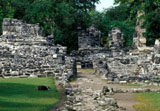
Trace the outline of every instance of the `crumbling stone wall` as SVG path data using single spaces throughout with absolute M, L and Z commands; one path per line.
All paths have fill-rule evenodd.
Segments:
M 60 80 L 68 78 L 73 75 L 76 74 L 76 67 L 75 59 L 70 57 L 66 57 L 66 52 L 67 48 L 59 45 L 57 46 L 53 45 L 53 44 L 50 38 L 44 37 L 42 35 L 39 25 L 29 24 L 23 23 L 22 21 L 15 19 L 9 19 L 9 18 L 3 20 L 3 34 L 0 38 L 0 77 L 30 77 L 55 76 L 57 80 L 58 79 Z
M 41 36 L 42 34 L 42 33 L 38 24 L 29 24 L 23 23 L 23 21 L 15 19 L 4 19 L 3 22 L 3 35 L 10 35 L 19 36 L 23 36 L 28 37 L 33 36 L 37 37 L 35 36 Z
M 122 48 L 123 46 L 123 34 L 120 30 L 119 28 L 114 28 L 109 32 L 108 37 L 109 35 L 109 47 Z
M 142 27 L 144 20 L 145 19 L 139 19 L 139 16 L 140 18 L 143 14 L 144 16 L 144 12 L 138 11 L 137 14 L 138 19 L 137 20 L 135 31 L 133 38 L 133 47 L 136 48 L 142 48 L 146 47 L 146 39 L 143 34 L 146 32 L 145 28 L 142 28 Z
M 111 82 L 115 83 L 119 83 L 123 81 L 130 82 L 137 82 L 135 81 L 144 82 L 160 82 L 158 78 L 159 78 L 160 68 L 160 58 L 159 54 L 155 54 L 152 52 L 136 52 L 132 50 L 132 51 L 127 52 L 127 53 L 122 50 L 121 52 L 117 51 L 117 53 L 114 57 L 113 53 L 107 53 L 109 54 L 103 53 L 101 53 L 93 55 L 93 67 L 95 71 L 95 73 L 99 75 L 103 78 L 106 79 Z
M 107 79 L 109 83 L 110 82 L 112 83 L 131 82 L 137 82 L 135 81 L 144 82 L 152 82 L 152 83 L 156 82 L 160 82 L 159 77 L 160 77 L 159 72 L 160 74 L 160 50 L 159 52 L 160 44 L 158 39 L 155 45 L 154 50 L 142 50 L 127 48 L 122 47 L 123 45 L 123 35 L 118 28 L 114 28 L 110 31 L 109 35 L 110 39 L 110 47 L 108 48 L 96 48 L 94 49 L 92 48 L 78 51 L 80 52 L 78 53 L 83 55 L 81 60 L 84 61 L 88 61 L 83 63 L 92 63 L 95 74 L 96 74 L 100 75 L 103 79 Z M 88 64 L 85 66 L 88 67 Z
M 83 49 L 92 48 L 100 47 L 100 42 L 101 44 L 100 40 L 101 42 L 100 38 L 101 36 L 101 32 L 96 29 L 94 25 L 93 25 L 86 30 L 82 30 L 81 27 L 78 27 L 79 32 L 78 35 L 78 42 L 79 50 Z

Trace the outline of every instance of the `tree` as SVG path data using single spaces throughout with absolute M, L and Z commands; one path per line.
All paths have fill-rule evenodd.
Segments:
M 56 44 L 60 44 L 68 47 L 69 50 L 77 49 L 78 47 L 78 36 L 77 27 L 80 23 L 83 28 L 86 28 L 90 22 L 90 18 L 89 14 L 88 14 L 90 10 L 95 8 L 95 3 L 96 3 L 100 0 L 0 0 L 0 23 L 2 23 L 3 18 L 6 17 L 21 19 L 29 23 L 40 23 L 41 28 L 46 36 L 54 33 L 54 37 L 55 41 Z M 8 9 L 5 8 L 9 7 L 8 8 Z
M 147 30 L 146 31 L 144 34 L 147 39 L 147 45 L 153 45 L 156 38 L 160 38 L 160 32 L 159 34 L 160 26 L 160 1 L 158 0 L 115 0 L 115 3 L 123 4 L 127 4 L 129 5 L 131 9 L 131 13 L 130 15 L 133 19 L 133 15 L 134 17 L 136 12 L 137 14 L 137 11 L 141 11 L 145 13 L 144 15 L 139 18 L 136 19 L 142 19 L 144 20 L 144 24 L 141 26 L 143 27 Z
M 130 20 L 130 17 L 127 16 L 130 14 L 130 8 L 129 6 L 125 4 L 121 4 L 121 5 L 107 9 L 104 12 L 100 13 L 93 10 L 90 14 L 92 15 L 92 20 L 93 22 L 91 23 L 96 24 L 97 28 L 102 32 L 102 36 L 103 40 L 102 40 L 104 45 L 106 44 L 107 46 L 108 42 L 108 34 L 110 30 L 114 27 L 119 27 L 124 34 L 124 38 L 125 40 L 124 42 L 125 46 L 131 46 L 132 42 L 133 32 L 134 34 L 135 22 L 137 21 L 133 20 Z
M 0 36 L 2 33 L 2 24 L 3 18 L 13 18 L 14 17 L 14 13 L 15 11 L 13 7 L 12 9 L 11 3 L 14 1 L 10 0 L 0 0 L 0 27 L 1 25 L 0 30 Z

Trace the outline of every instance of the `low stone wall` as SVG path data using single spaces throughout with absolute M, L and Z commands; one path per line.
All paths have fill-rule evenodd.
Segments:
M 155 54 L 152 52 L 147 52 L 143 53 L 134 51 L 125 52 L 122 50 L 120 51 L 112 51 L 112 53 L 100 53 L 91 55 L 92 57 L 93 63 L 93 67 L 95 71 L 95 73 L 100 75 L 101 77 L 111 82 L 108 83 L 113 83 L 130 82 L 154 82 L 160 82 L 159 77 L 160 65 L 159 60 L 159 54 Z
M 0 38 L 0 77 L 6 78 L 11 77 L 41 77 L 54 76 L 59 80 L 63 80 L 68 79 L 76 74 L 76 61 L 74 57 L 70 57 L 66 56 L 66 52 L 67 48 L 59 45 L 57 46 L 53 45 L 53 41 L 49 41 L 47 40 L 51 38 L 43 37 L 40 30 L 40 27 L 37 25 L 23 23 L 22 21 L 14 19 L 4 19 L 3 22 L 3 34 Z

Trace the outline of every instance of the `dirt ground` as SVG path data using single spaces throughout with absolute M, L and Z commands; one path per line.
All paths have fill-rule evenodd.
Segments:
M 77 79 L 71 82 L 70 84 L 73 85 L 77 85 L 82 89 L 90 91 L 90 92 L 95 91 L 101 91 L 104 86 L 106 86 L 111 87 L 115 89 L 116 88 L 136 88 L 138 87 L 139 89 L 139 86 L 125 86 L 117 84 L 106 84 L 108 83 L 104 80 L 103 80 L 92 72 L 94 71 L 90 69 L 82 70 L 84 69 L 78 69 L 78 72 Z M 116 94 L 111 96 L 111 97 L 116 99 L 118 103 L 119 106 L 125 108 L 126 110 L 127 111 L 135 111 L 135 108 L 134 110 L 133 105 L 140 103 L 134 99 L 134 97 L 133 93 L 116 93 Z M 89 109 L 86 111 L 94 111 L 95 105 L 93 101 L 92 103 L 92 98 L 89 97 L 91 96 L 87 96 L 85 94 L 83 95 L 84 97 L 86 96 L 85 101 L 86 104 L 84 105 L 85 109 Z M 65 99 L 63 93 L 61 93 L 62 97 L 59 103 L 56 105 L 50 110 L 48 111 L 55 111 L 56 108 L 63 105 Z M 61 92 L 59 88 L 58 90 Z
M 66 100 L 66 97 L 64 93 L 64 90 L 61 85 L 60 86 L 56 80 L 55 83 L 55 84 L 58 91 L 61 97 L 59 102 L 56 104 L 50 109 L 47 111 L 55 111 L 59 108 L 63 106 Z
M 107 82 L 96 75 L 93 74 L 93 70 L 84 70 L 80 69 L 82 70 L 78 70 L 78 77 L 76 81 L 74 82 L 77 84 L 86 89 L 101 90 L 102 90 L 103 86 L 107 86 L 116 88 L 119 87 L 117 88 L 121 87 L 125 87 L 120 85 L 115 85 L 107 84 Z M 116 99 L 118 103 L 119 106 L 127 109 L 125 110 L 127 111 L 135 111 L 135 108 L 134 110 L 133 105 L 138 104 L 138 103 L 134 98 L 132 93 L 118 93 L 112 96 L 111 97 Z M 95 106 L 93 105 L 89 98 L 88 101 L 89 104 L 87 105 L 92 107 Z
M 115 98 L 117 101 L 119 106 L 126 108 L 126 111 L 136 111 L 133 107 L 133 105 L 140 103 L 138 102 L 134 99 L 134 97 L 132 93 L 118 93 L 112 96 L 111 97 Z

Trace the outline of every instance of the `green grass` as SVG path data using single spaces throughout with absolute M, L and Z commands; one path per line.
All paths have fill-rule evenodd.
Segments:
M 139 83 L 128 83 L 126 84 L 120 84 L 123 86 L 143 86 Z
M 53 78 L 11 78 L 9 79 L 0 79 L 0 111 L 46 111 L 50 108 L 60 100 L 60 96 L 57 90 L 56 89 L 56 85 L 55 87 Z M 47 91 L 38 91 L 37 88 L 38 85 L 46 85 L 51 87 L 51 90 Z
M 91 69 L 78 69 L 78 71 L 83 72 L 93 72 L 95 70 Z
M 137 100 L 141 103 L 136 105 L 133 107 L 137 110 L 135 111 L 160 111 L 160 93 L 135 93 L 134 95 L 136 99 Z

